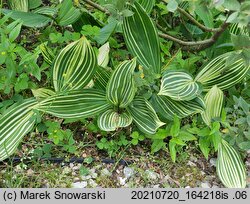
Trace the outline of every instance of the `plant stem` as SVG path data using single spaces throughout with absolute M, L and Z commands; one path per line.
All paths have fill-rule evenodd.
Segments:
M 179 44 L 183 46 L 182 49 L 185 50 L 201 51 L 213 45 L 218 39 L 221 35 L 226 29 L 229 25 L 226 21 L 225 21 L 220 28 L 216 28 L 214 29 L 205 27 L 205 26 L 201 24 L 197 21 L 189 14 L 184 10 L 180 8 L 178 8 L 179 13 L 180 12 L 188 18 L 196 25 L 204 30 L 211 32 L 214 32 L 214 35 L 210 38 L 205 40 L 197 41 L 184 41 L 168 34 L 158 23 L 157 25 L 158 29 L 162 31 L 162 33 L 160 32 L 157 34 L 161 37 L 165 39 L 170 40 Z M 110 15 L 109 11 L 105 8 L 98 4 L 90 0 L 83 0 L 84 2 L 101 11 L 107 14 L 108 15 Z
M 110 14 L 108 10 L 104 7 L 103 7 L 100 5 L 90 0 L 83 0 L 84 2 L 97 9 L 100 11 L 109 15 Z
M 177 9 L 177 11 L 188 18 L 193 24 L 197 26 L 202 30 L 208 32 L 217 32 L 221 29 L 219 28 L 209 28 L 200 23 L 188 13 L 183 9 L 182 10 L 179 6 Z

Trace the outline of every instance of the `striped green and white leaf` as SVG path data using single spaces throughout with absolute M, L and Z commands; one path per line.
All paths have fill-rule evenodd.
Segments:
M 165 72 L 162 78 L 160 91 L 159 91 L 158 95 L 162 95 L 170 97 L 174 100 L 191 100 L 197 97 L 201 92 L 201 90 L 199 84 L 193 80 L 193 78 L 188 74 L 184 72 L 178 71 L 168 71 L 166 72 Z
M 99 66 L 105 68 L 106 68 L 109 62 L 109 55 L 110 49 L 109 42 L 106 43 L 99 48 L 99 52 L 97 57 L 98 65 Z
M 19 144 L 24 136 L 31 131 L 35 123 L 35 119 L 33 116 L 36 114 L 31 110 L 37 105 L 37 101 L 34 99 L 29 99 L 24 101 L 20 104 L 16 104 L 9 109 L 5 114 L 0 117 L 0 161 L 1 161 L 7 158 L 14 153 Z
M 58 14 L 58 10 L 57 8 L 49 7 L 41 7 L 36 9 L 32 12 L 45 15 L 53 17 L 56 16 L 57 12 Z
M 216 86 L 213 86 L 207 93 L 205 96 L 205 103 L 206 107 L 205 111 L 201 114 L 203 120 L 209 127 L 211 124 L 211 122 L 213 118 L 220 117 L 221 115 L 223 104 L 223 100 L 224 96 L 222 91 Z
M 86 38 L 82 37 L 81 39 L 70 44 L 63 49 L 58 55 L 55 59 L 53 66 L 53 79 L 54 87 L 56 92 L 74 90 L 82 89 L 89 83 L 93 76 L 95 72 L 97 64 L 97 59 L 94 51 L 92 47 Z
M 74 119 L 78 119 L 92 117 L 101 113 L 113 107 L 106 100 L 106 96 L 104 91 L 93 89 L 84 89 L 82 90 L 72 90 L 68 92 L 57 93 L 56 95 L 51 96 L 44 100 L 39 102 L 38 110 L 52 115 L 61 118 Z
M 150 14 L 155 4 L 155 0 L 137 0 L 146 11 L 149 15 Z
M 159 39 L 156 28 L 153 22 L 149 16 L 139 3 L 135 1 L 135 6 L 130 6 L 130 8 L 134 14 L 134 15 L 124 18 L 123 23 L 123 31 L 126 45 L 129 51 L 136 57 L 137 57 L 138 61 L 144 68 L 153 70 L 154 73 L 159 74 L 161 73 L 161 61 L 160 48 Z
M 107 110 L 107 111 L 101 114 L 98 119 L 98 126 L 101 130 L 108 131 L 114 131 L 118 128 L 121 127 L 125 127 L 129 126 L 132 122 L 133 118 L 132 117 L 128 112 L 124 112 L 120 114 L 113 110 Z
M 243 80 L 245 77 L 250 68 L 250 66 L 246 65 L 245 61 L 241 55 L 236 52 L 228 52 L 217 57 L 207 64 L 198 74 L 195 79 L 195 81 L 199 82 L 203 85 L 203 89 L 206 91 L 210 90 L 214 85 L 216 85 L 222 90 L 228 89 Z
M 166 123 L 161 122 L 158 117 L 150 102 L 143 97 L 136 97 L 130 105 L 130 106 L 127 107 L 128 112 L 131 114 L 136 125 L 140 130 L 146 134 L 155 134 L 157 129 L 165 124 Z
M 40 88 L 38 89 L 32 89 L 33 96 L 39 101 L 47 98 L 56 94 L 55 92 L 49 89 L 44 88 Z
M 110 71 L 106 69 L 101 67 L 97 67 L 97 70 L 94 76 L 94 87 L 98 89 L 105 90 L 106 92 L 106 88 L 109 80 L 111 76 L 111 71 Z
M 17 11 L 19 11 L 28 12 L 29 8 L 29 0 L 8 0 L 8 4 L 11 9 Z
M 190 115 L 198 113 L 202 113 L 205 109 L 205 104 L 202 98 L 198 97 L 192 100 L 188 101 L 176 101 L 170 98 L 170 97 L 159 95 L 154 94 L 152 97 L 152 103 L 157 113 L 162 117 L 167 120 L 173 120 L 174 116 L 177 115 L 177 117 L 182 118 L 186 117 Z
M 246 170 L 243 162 L 239 155 L 233 147 L 228 144 L 225 140 L 222 140 L 221 144 L 219 145 L 217 163 L 216 168 L 218 176 L 224 185 L 228 188 L 245 188 L 246 186 Z
M 51 66 L 55 58 L 55 55 L 51 49 L 51 48 L 48 47 L 46 43 L 42 43 L 39 47 L 43 56 L 44 60 L 47 64 Z
M 136 65 L 136 60 L 134 57 L 134 59 L 129 61 L 129 60 L 125 61 L 118 65 L 118 66 L 114 71 L 108 83 L 106 92 L 107 94 L 107 100 L 114 105 L 123 108 L 127 107 L 130 104 L 134 97 L 136 89 L 135 88 L 135 81 L 133 77 L 133 75 Z
M 59 10 L 57 20 L 60 26 L 65 26 L 70 25 L 74 23 L 79 19 L 81 15 L 81 11 L 78 9 L 74 7 L 73 2 L 72 0 L 63 0 L 63 1 Z

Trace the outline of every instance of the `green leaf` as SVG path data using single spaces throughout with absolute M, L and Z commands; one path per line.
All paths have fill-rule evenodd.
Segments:
M 164 118 L 168 120 L 172 120 L 176 114 L 179 118 L 183 118 L 196 113 L 202 113 L 206 107 L 202 98 L 198 97 L 190 101 L 176 101 L 170 98 L 170 97 L 159 95 L 153 94 L 152 98 L 152 102 L 155 109 L 158 114 Z
M 210 150 L 210 142 L 208 137 L 200 137 L 199 142 L 199 146 L 203 154 L 208 161 L 208 158 Z
M 19 35 L 22 27 L 22 23 L 20 23 L 16 26 L 15 27 L 12 31 L 11 29 L 11 32 L 9 34 L 9 40 L 12 42 L 14 42 Z
M 139 3 L 135 2 L 135 7 L 130 7 L 134 14 L 134 15 L 129 17 L 125 17 L 123 21 L 123 29 L 125 41 L 128 49 L 133 55 L 137 57 L 138 61 L 143 67 L 147 69 L 151 69 L 157 74 L 161 74 L 161 65 L 159 37 L 158 36 L 157 31 L 153 22 L 146 12 Z
M 215 151 L 217 151 L 221 142 L 222 138 L 220 133 L 218 132 L 215 134 L 213 134 L 211 135 L 213 144 Z
M 135 82 L 133 76 L 134 70 L 136 66 L 136 60 L 134 59 L 130 61 L 125 61 L 118 65 L 118 66 L 112 74 L 107 86 L 107 92 L 106 90 L 107 96 L 107 100 L 114 105 L 123 108 L 127 107 L 131 102 L 133 100 L 135 93 Z
M 136 97 L 127 109 L 130 113 L 132 116 L 135 123 L 140 130 L 146 134 L 155 134 L 157 129 L 161 126 L 165 124 L 166 123 L 161 122 L 159 119 L 152 106 L 145 98 L 141 97 Z
M 37 117 L 32 117 L 36 114 L 31 110 L 37 105 L 37 103 L 35 99 L 28 99 L 20 103 L 18 103 L 14 105 L 5 112 L 0 118 L 0 161 L 2 161 L 12 155 L 15 151 L 24 136 L 31 131 L 35 123 L 35 118 Z
M 223 104 L 223 100 L 224 96 L 222 91 L 216 86 L 213 86 L 206 95 L 205 97 L 205 101 L 206 107 L 205 112 L 201 114 L 203 120 L 209 127 L 211 124 L 211 122 L 213 118 L 220 117 L 221 115 Z
M 42 0 L 28 0 L 29 9 L 34 9 L 42 5 Z
M 245 141 L 247 142 L 242 142 L 237 145 L 242 149 L 242 150 L 247 151 L 250 149 L 250 141 Z
M 176 71 L 168 71 L 164 73 L 161 83 L 161 87 L 160 91 L 157 95 L 163 95 L 168 96 L 174 100 L 191 100 L 197 97 L 201 92 L 199 85 L 196 83 L 190 75 L 184 72 Z
M 183 130 L 179 132 L 178 137 L 180 139 L 184 141 L 190 141 L 197 140 L 197 138 L 193 135 L 187 132 L 188 131 L 183 131 Z
M 15 11 L 10 10 L 6 9 L 1 9 L 1 12 L 5 15 L 10 14 L 10 17 L 15 20 L 16 20 L 20 19 L 23 23 L 24 26 L 35 28 L 38 28 L 46 26 L 50 21 L 51 23 L 51 18 L 38 14 L 29 12 Z
M 149 15 L 150 14 L 155 4 L 155 0 L 137 0 L 140 4 L 146 11 Z
M 80 10 L 74 7 L 73 5 L 73 1 L 71 0 L 63 0 L 61 7 L 60 7 L 58 15 L 57 20 L 58 21 L 60 26 L 65 26 L 70 25 L 74 23 L 80 18 L 81 14 Z
M 92 89 L 82 89 L 84 90 L 74 91 L 74 90 L 67 92 L 58 93 L 55 95 L 49 97 L 44 100 L 40 101 L 39 105 L 37 109 L 43 112 L 45 112 L 60 118 L 71 119 L 80 119 L 85 118 L 92 117 L 99 114 L 113 107 L 107 103 L 106 98 L 105 92 L 103 91 Z
M 176 149 L 175 146 L 176 148 L 176 143 L 175 143 L 171 141 L 173 139 L 171 139 L 169 143 L 169 149 L 171 158 L 173 162 L 176 162 Z
M 180 123 L 179 119 L 175 114 L 174 119 L 174 121 L 172 122 L 174 122 L 172 126 L 171 127 L 170 132 L 171 136 L 175 137 L 179 134 L 180 128 Z
M 218 176 L 224 185 L 228 188 L 245 188 L 246 186 L 246 170 L 243 162 L 239 155 L 234 148 L 229 145 L 225 140 L 222 140 L 222 141 L 219 146 L 218 153 L 217 163 L 216 168 Z
M 244 58 L 238 53 L 234 51 L 235 52 L 229 52 L 221 55 L 217 57 L 211 61 L 205 66 L 203 68 L 198 74 L 195 79 L 195 81 L 200 82 L 203 86 L 204 91 L 208 91 L 209 90 L 215 85 L 222 90 L 228 89 L 238 83 L 244 79 L 250 67 L 249 64 L 247 67 Z
M 178 137 L 179 138 L 173 138 L 170 140 L 173 144 L 174 143 L 178 145 L 184 146 L 187 144 L 184 142 Z
M 108 131 L 114 131 L 118 128 L 121 127 L 125 127 L 129 126 L 132 122 L 133 118 L 131 116 L 128 112 L 124 112 L 120 114 L 113 110 L 107 110 L 107 111 L 101 114 L 98 119 L 98 126 L 101 130 Z
M 153 142 L 151 146 L 151 153 L 153 153 L 157 152 L 163 148 L 164 148 L 166 144 L 166 143 L 162 141 L 164 140 L 155 139 L 157 140 L 153 140 Z
M 81 39 L 72 43 L 68 45 L 59 53 L 54 62 L 53 67 L 53 79 L 54 87 L 56 92 L 62 91 L 75 90 L 84 88 L 90 81 L 95 73 L 97 62 L 96 54 L 88 41 L 84 36 Z
M 118 23 L 118 21 L 114 19 L 112 20 L 100 30 L 99 34 L 94 38 L 97 42 L 98 43 L 102 45 L 103 44 L 108 40 L 114 31 Z

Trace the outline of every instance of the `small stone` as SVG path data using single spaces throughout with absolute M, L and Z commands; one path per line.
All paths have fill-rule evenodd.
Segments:
M 66 166 L 65 166 L 63 170 L 62 174 L 68 174 L 72 171 L 71 168 L 70 168 Z
M 99 185 L 92 179 L 91 178 L 88 182 L 88 184 L 91 186 L 89 187 L 95 188 Z
M 160 188 L 160 184 L 156 184 L 158 185 L 154 185 L 153 188 Z
M 31 169 L 28 169 L 27 172 L 27 176 L 32 176 L 34 173 L 35 172 Z
M 187 165 L 192 166 L 197 166 L 194 162 L 190 161 L 188 161 Z
M 217 167 L 216 166 L 217 159 L 215 158 L 211 158 L 209 161 L 211 166 Z
M 86 187 L 88 183 L 85 181 L 81 182 L 77 182 L 72 184 L 72 187 L 75 188 L 85 188 Z
M 127 178 L 118 177 L 119 184 L 122 186 L 124 186 L 126 183 Z
M 201 183 L 201 188 L 211 188 L 209 183 L 205 182 L 206 183 Z
M 71 169 L 75 166 L 73 165 L 75 164 L 71 163 L 69 165 Z
M 86 175 L 88 176 L 81 176 L 82 180 L 88 180 L 92 178 L 91 175 Z
M 153 180 L 157 180 L 159 178 L 159 174 L 154 172 L 150 170 L 146 170 L 145 173 L 148 179 Z
M 190 186 L 186 186 L 185 188 L 192 188 Z
M 112 174 L 113 173 L 109 172 L 110 171 L 106 168 L 105 168 L 101 170 L 101 176 L 111 176 Z
M 212 188 L 220 188 L 216 185 L 213 185 Z
M 134 169 L 129 167 L 125 167 L 123 170 L 123 172 L 126 179 L 127 177 L 127 179 L 133 176 L 134 174 Z

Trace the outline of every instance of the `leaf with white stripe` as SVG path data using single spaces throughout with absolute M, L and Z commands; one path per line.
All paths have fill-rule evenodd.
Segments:
M 222 108 L 223 104 L 223 100 L 224 96 L 222 91 L 216 86 L 213 86 L 207 93 L 205 96 L 205 100 L 206 108 L 203 114 L 201 114 L 203 121 L 209 126 L 211 125 L 211 121 L 213 118 L 220 117 L 221 115 Z
M 228 144 L 225 140 L 222 140 L 222 141 L 219 146 L 218 153 L 217 163 L 216 167 L 217 173 L 220 179 L 224 185 L 228 188 L 245 188 L 246 186 L 246 170 L 243 162 L 239 155 L 233 147 Z
M 155 4 L 155 0 L 137 0 L 146 11 L 148 14 L 151 13 L 152 10 Z
M 188 101 L 176 101 L 170 98 L 170 97 L 159 95 L 153 94 L 152 99 L 152 103 L 156 111 L 159 115 L 165 119 L 169 120 L 173 120 L 174 116 L 177 115 L 177 117 L 182 118 L 186 117 L 190 115 L 198 113 L 202 113 L 205 109 L 205 104 L 202 98 L 198 97 L 192 100 Z
M 155 111 L 149 101 L 148 101 L 143 97 L 136 97 L 130 105 L 130 106 L 127 107 L 128 112 L 131 114 L 136 125 L 140 130 L 146 134 L 155 134 L 157 129 L 165 124 L 166 123 L 161 122 L 158 117 Z
M 31 131 L 35 123 L 35 118 L 33 117 L 35 114 L 32 109 L 37 105 L 37 101 L 34 99 L 27 99 L 29 100 L 25 100 L 20 104 L 16 104 L 9 109 L 5 114 L 0 117 L 0 161 L 1 161 L 7 158 L 14 153 L 16 149 L 25 135 Z
M 28 12 L 29 8 L 29 0 L 8 0 L 8 3 L 11 9 L 17 11 L 19 11 Z
M 78 119 L 92 117 L 101 113 L 113 107 L 107 102 L 105 92 L 100 90 L 92 89 L 84 89 L 82 90 L 78 90 L 60 93 L 49 97 L 39 103 L 38 110 L 44 112 L 48 113 L 54 116 L 61 118 L 74 119 Z
M 247 65 L 242 55 L 237 53 L 238 52 L 228 52 L 217 57 L 208 63 L 198 74 L 195 79 L 195 81 L 199 82 L 203 85 L 203 89 L 206 91 L 210 90 L 214 85 L 216 85 L 222 90 L 228 89 L 243 80 L 247 74 L 247 73 L 250 69 L 250 65 Z
M 41 88 L 37 89 L 32 89 L 32 92 L 34 96 L 37 100 L 40 100 L 45 99 L 51 96 L 56 94 L 55 92 L 49 89 L 44 88 Z
M 136 57 L 137 57 L 138 61 L 143 67 L 147 69 L 151 69 L 157 74 L 161 74 L 161 59 L 159 39 L 156 28 L 153 22 L 149 16 L 139 3 L 135 1 L 135 6 L 129 6 L 134 15 L 124 18 L 123 23 L 123 31 L 126 45 L 129 51 Z
M 53 79 L 54 87 L 56 92 L 82 89 L 89 83 L 93 76 L 95 72 L 97 64 L 97 59 L 94 51 L 87 39 L 83 36 L 81 39 L 68 45 L 59 53 L 54 62 L 53 69 Z
M 107 111 L 101 114 L 98 119 L 98 126 L 101 130 L 108 131 L 114 131 L 118 128 L 122 127 L 126 127 L 130 125 L 131 124 L 133 119 L 132 119 L 131 115 L 127 112 L 124 112 L 120 114 L 113 110 L 107 110 Z
M 109 55 L 110 49 L 109 42 L 106 43 L 99 48 L 99 51 L 97 59 L 98 63 L 99 66 L 105 68 L 106 68 L 109 62 Z
M 201 92 L 201 90 L 199 84 L 194 81 L 192 77 L 188 74 L 184 72 L 176 71 L 169 71 L 165 72 L 162 78 L 160 92 L 157 94 L 171 97 L 174 100 L 191 100 L 197 97 Z
M 118 65 L 118 66 L 114 71 L 108 83 L 106 92 L 107 94 L 107 100 L 114 105 L 123 108 L 127 107 L 132 100 L 133 100 L 135 93 L 135 81 L 133 77 L 134 70 L 136 66 L 136 59 L 134 58 L 134 59 L 129 61 L 125 61 Z

